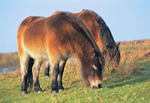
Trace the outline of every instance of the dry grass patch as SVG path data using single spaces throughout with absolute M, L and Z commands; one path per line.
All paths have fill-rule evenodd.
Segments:
M 134 74 L 137 74 L 139 70 L 141 65 L 139 61 L 145 58 L 150 58 L 150 40 L 146 40 L 148 41 L 141 41 L 125 42 L 121 43 L 121 59 L 119 67 L 115 68 L 112 68 L 107 62 L 106 65 L 104 72 L 104 76 L 112 75 L 114 74 L 118 76 L 130 76 Z

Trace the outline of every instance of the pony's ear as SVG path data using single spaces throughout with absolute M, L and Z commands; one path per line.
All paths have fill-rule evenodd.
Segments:
M 117 46 L 119 47 L 120 46 L 120 42 L 116 43 Z

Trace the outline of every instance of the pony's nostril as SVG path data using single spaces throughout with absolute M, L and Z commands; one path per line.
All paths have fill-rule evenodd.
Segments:
M 98 88 L 102 88 L 102 85 L 100 84 L 98 84 Z

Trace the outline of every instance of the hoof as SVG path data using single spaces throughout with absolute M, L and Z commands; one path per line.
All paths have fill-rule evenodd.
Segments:
M 59 89 L 59 91 L 64 91 L 64 89 Z
M 25 94 L 27 94 L 27 91 L 22 91 L 23 96 Z
M 55 95 L 59 92 L 57 90 L 55 90 L 51 91 L 51 93 Z
M 42 90 L 39 86 L 38 88 L 34 88 L 34 91 L 38 93 L 41 93 L 42 91 Z
M 64 89 L 64 87 L 60 87 L 59 90 L 59 91 L 63 91 Z
M 48 76 L 50 75 L 45 75 L 46 78 L 50 77 Z
M 41 90 L 35 92 L 40 93 L 43 91 Z
M 62 85 L 58 87 L 59 91 L 63 91 L 64 89 L 64 87 Z

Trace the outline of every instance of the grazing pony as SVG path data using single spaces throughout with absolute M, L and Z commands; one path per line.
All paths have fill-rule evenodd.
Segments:
M 119 65 L 120 61 L 120 52 L 119 47 L 120 43 L 116 44 L 110 30 L 102 18 L 94 12 L 89 10 L 82 10 L 82 11 L 78 13 L 74 13 L 75 16 L 78 17 L 89 30 L 94 38 L 99 48 L 103 54 L 105 58 L 108 62 L 112 68 L 117 67 Z M 48 66 L 45 70 L 45 76 L 49 76 L 49 69 Z
M 18 52 L 20 60 L 21 67 L 22 79 L 21 90 L 22 94 L 26 94 L 28 86 L 32 86 L 32 82 L 33 82 L 34 90 L 39 93 L 42 91 L 39 81 L 39 70 L 43 61 L 44 60 L 48 60 L 51 65 L 51 77 L 52 75 L 51 92 L 54 94 L 58 93 L 58 90 L 63 90 L 64 88 L 62 82 L 62 78 L 65 64 L 68 59 L 73 56 L 80 60 L 81 64 L 81 75 L 83 80 L 87 86 L 94 88 L 96 87 L 101 88 L 102 86 L 102 69 L 105 63 L 105 60 L 100 51 L 94 39 L 91 35 L 92 35 L 90 32 L 78 18 L 71 13 L 67 12 L 57 12 L 52 15 L 53 16 L 47 17 L 41 17 L 31 16 L 23 20 L 19 27 L 18 31 L 17 40 L 18 48 Z
M 76 15 L 78 17 L 89 30 L 93 36 L 99 48 L 104 55 L 105 59 L 106 59 L 110 62 L 112 67 L 117 67 L 119 65 L 120 61 L 120 52 L 119 47 L 120 43 L 116 44 L 110 30 L 104 21 L 99 15 L 92 11 L 88 10 L 82 10 L 81 12 L 73 14 Z

